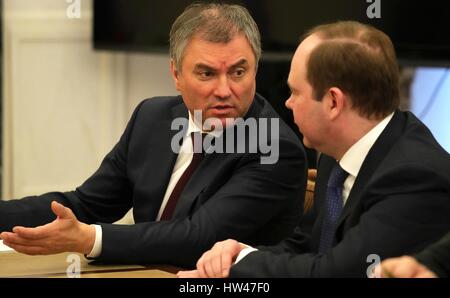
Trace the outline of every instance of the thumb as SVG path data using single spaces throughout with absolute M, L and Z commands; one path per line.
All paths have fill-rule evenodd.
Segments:
M 62 219 L 65 218 L 69 218 L 73 216 L 73 214 L 71 210 L 69 208 L 65 207 L 61 204 L 55 201 L 54 200 L 51 204 L 51 208 L 54 214 L 58 217 Z
M 193 269 L 195 270 L 185 271 L 180 271 L 176 274 L 177 278 L 198 278 L 200 277 L 197 270 Z

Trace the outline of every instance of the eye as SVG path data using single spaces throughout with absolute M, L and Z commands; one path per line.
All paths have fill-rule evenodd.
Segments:
M 234 78 L 241 78 L 245 75 L 246 71 L 244 68 L 237 68 L 237 70 L 236 68 L 232 74 Z
M 205 70 L 197 72 L 197 76 L 202 80 L 207 80 L 213 77 L 214 76 L 214 72 L 209 70 Z

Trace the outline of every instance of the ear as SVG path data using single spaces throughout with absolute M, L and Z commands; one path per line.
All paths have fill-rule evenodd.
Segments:
M 326 94 L 324 99 L 325 103 L 325 107 L 326 111 L 329 116 L 330 120 L 336 119 L 338 116 L 342 114 L 347 103 L 347 96 L 343 93 L 341 89 L 337 87 L 331 87 Z
M 179 73 L 175 66 L 173 59 L 171 59 L 170 64 L 170 71 L 174 80 L 176 90 L 180 91 Z

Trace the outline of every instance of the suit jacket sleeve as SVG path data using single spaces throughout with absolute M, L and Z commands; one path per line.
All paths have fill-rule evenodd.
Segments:
M 441 185 L 448 185 L 448 181 L 441 175 L 423 168 L 413 168 L 401 166 L 388 174 L 375 179 L 373 185 L 369 186 L 372 191 L 368 193 L 360 207 L 362 213 L 358 224 L 348 229 L 339 243 L 326 254 L 308 253 L 298 253 L 298 249 L 283 253 L 279 250 L 271 251 L 256 251 L 249 254 L 231 269 L 230 277 L 367 277 L 367 271 L 374 262 L 374 258 L 378 257 L 382 260 L 394 256 L 416 253 L 439 238 L 448 231 L 450 224 L 448 216 L 450 212 L 450 202 L 447 190 Z M 410 176 L 405 180 L 405 173 Z
M 418 260 L 421 263 L 436 274 L 439 277 L 450 277 L 450 231 L 439 241 L 433 244 L 415 256 Z
M 277 163 L 270 165 L 261 165 L 258 154 L 247 154 L 242 158 L 229 176 L 228 181 L 214 194 L 200 194 L 197 200 L 204 201 L 190 216 L 167 221 L 139 223 L 129 226 L 103 224 L 103 244 L 102 253 L 97 259 L 103 261 L 112 261 L 173 264 L 185 267 L 193 267 L 201 254 L 210 248 L 215 242 L 229 238 L 234 238 L 241 241 L 247 241 L 255 231 L 256 227 L 263 227 L 271 217 L 287 207 L 298 210 L 295 215 L 297 223 L 300 216 L 306 176 L 305 160 L 297 143 L 286 140 L 280 140 L 280 157 Z M 116 245 L 124 242 L 128 245 Z
M 76 190 L 71 192 L 52 192 L 37 196 L 32 196 L 24 198 L 20 200 L 0 201 L 0 231 L 8 231 L 17 225 L 33 227 L 45 224 L 54 220 L 55 216 L 51 210 L 50 205 L 52 201 L 57 201 L 71 209 L 80 221 L 87 223 L 104 222 L 113 222 L 124 216 L 127 211 L 131 208 L 131 188 L 126 176 L 126 159 L 127 143 L 133 128 L 136 117 L 140 108 L 145 101 L 143 101 L 135 110 L 120 141 L 104 159 L 99 169 L 83 185 L 88 185 L 88 188 L 82 186 Z M 89 189 L 89 192 L 83 191 L 80 189 Z
M 276 214 L 289 210 L 295 210 L 289 224 L 284 223 L 280 224 L 280 230 L 273 233 L 288 233 L 287 225 L 294 228 L 300 217 L 306 181 L 306 163 L 304 152 L 298 139 L 283 134 L 279 141 L 279 161 L 273 164 L 261 164 L 260 154 L 243 154 L 224 181 L 219 181 L 222 185 L 215 193 L 200 193 L 196 199 L 195 209 L 186 216 L 167 221 L 154 222 L 150 220 L 132 225 L 116 225 L 108 224 L 120 219 L 133 205 L 133 182 L 129 176 L 128 160 L 130 155 L 130 142 L 138 129 L 142 131 L 142 126 L 149 123 L 138 120 L 149 116 L 145 113 L 140 113 L 144 100 L 136 109 L 121 139 L 113 149 L 104 159 L 99 169 L 75 191 L 66 193 L 51 193 L 23 200 L 4 202 L 0 205 L 0 228 L 10 228 L 17 224 L 32 226 L 44 224 L 54 219 L 50 209 L 50 200 L 56 200 L 71 208 L 79 220 L 86 223 L 101 223 L 103 232 L 102 253 L 96 260 L 107 262 L 134 263 L 164 263 L 187 267 L 193 266 L 204 251 L 210 248 L 216 241 L 233 238 L 243 241 L 255 240 L 255 244 L 259 244 L 253 235 L 260 229 L 260 240 L 273 237 L 264 233 L 264 225 Z M 159 204 L 156 198 L 148 198 L 153 204 Z

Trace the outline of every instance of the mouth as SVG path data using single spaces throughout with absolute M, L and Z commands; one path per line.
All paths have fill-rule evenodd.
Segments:
M 232 105 L 222 104 L 218 105 L 217 105 L 210 107 L 210 110 L 215 114 L 222 115 L 230 113 L 234 108 Z

